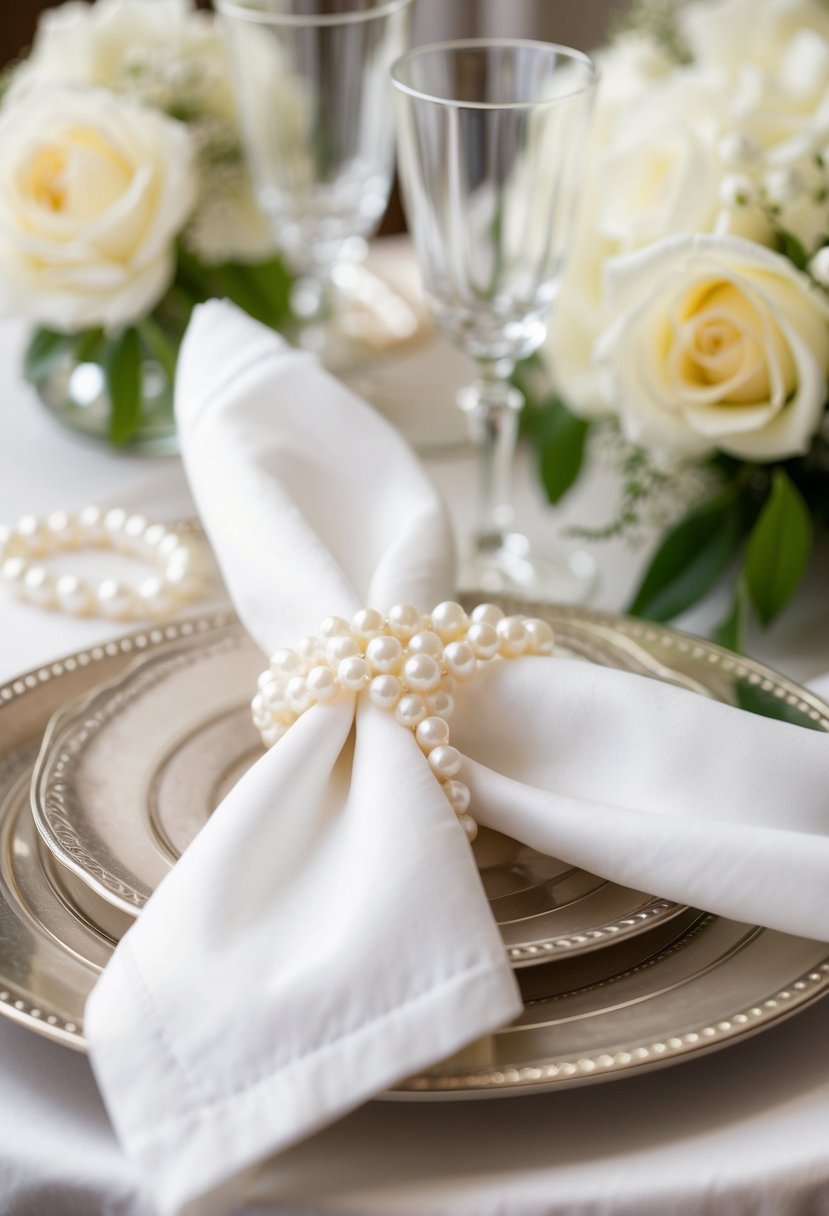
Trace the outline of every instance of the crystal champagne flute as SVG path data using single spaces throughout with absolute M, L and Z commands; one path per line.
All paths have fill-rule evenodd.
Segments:
M 271 221 L 276 243 L 297 276 L 292 295 L 293 310 L 298 319 L 297 344 L 318 350 L 328 364 L 337 366 L 348 353 L 336 349 L 337 335 L 331 324 L 337 288 L 348 288 L 350 270 L 366 254 L 366 238 L 373 233 L 386 208 L 394 170 L 394 128 L 387 83 L 391 64 L 408 46 L 411 0 L 216 0 L 228 46 L 242 130 L 260 203 Z
M 478 365 L 476 380 L 459 394 L 458 403 L 468 416 L 480 449 L 481 473 L 480 513 L 474 546 L 461 576 L 464 585 L 570 600 L 583 599 L 593 578 L 593 562 L 582 553 L 580 562 L 532 552 L 527 539 L 513 527 L 511 476 L 522 396 L 511 380 L 516 363 L 536 351 L 545 339 L 548 315 L 556 295 L 571 227 L 597 75 L 590 58 L 574 49 L 538 42 L 487 39 L 436 44 L 415 49 L 398 60 L 392 68 L 398 136 L 399 166 L 407 215 L 431 311 L 440 330 Z

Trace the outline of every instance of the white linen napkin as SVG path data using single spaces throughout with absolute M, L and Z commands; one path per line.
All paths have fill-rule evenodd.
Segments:
M 221 1211 L 238 1195 L 244 1171 L 407 1075 L 512 1019 L 521 1004 L 463 832 L 410 732 L 370 704 L 352 699 L 309 710 L 237 785 L 151 900 L 118 948 L 88 1002 L 86 1024 L 93 1066 L 122 1145 L 140 1162 L 163 1211 Z M 646 678 L 561 659 L 530 658 L 490 665 L 459 693 L 451 727 L 478 821 L 614 880 L 728 916 L 829 940 L 829 740 L 819 733 L 750 715 Z M 265 651 L 292 645 L 327 616 L 409 600 L 427 611 L 451 592 L 452 548 L 443 510 L 417 462 L 387 424 L 301 354 L 227 304 L 211 303 L 198 310 L 181 353 L 177 410 L 185 465 L 200 512 L 240 615 Z

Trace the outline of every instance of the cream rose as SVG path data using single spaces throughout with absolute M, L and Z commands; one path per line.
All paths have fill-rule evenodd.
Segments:
M 94 326 L 119 327 L 147 313 L 165 291 L 174 270 L 174 241 L 194 204 L 195 190 L 190 141 L 184 126 L 104 91 L 60 88 L 29 94 L 0 113 L 0 310 L 69 332 Z
M 634 254 L 610 260 L 605 269 L 605 303 L 607 315 L 617 318 L 597 341 L 596 356 L 604 374 L 608 400 L 619 413 L 627 434 L 634 440 L 669 455 L 697 457 L 717 449 L 744 459 L 765 461 L 805 454 L 824 414 L 829 370 L 829 307 L 824 296 L 787 259 L 763 247 L 735 237 L 698 235 L 664 240 Z
M 187 244 L 202 260 L 212 262 L 235 258 L 254 261 L 274 253 L 274 236 L 257 198 L 243 149 L 226 48 L 214 14 L 194 9 L 193 0 L 97 0 L 93 4 L 70 0 L 42 13 L 30 57 L 15 71 L 9 94 L 13 100 L 48 84 L 66 83 L 107 88 L 162 112 L 187 115 L 199 178 L 198 203 L 184 237 Z
M 829 10 L 821 0 L 696 0 L 679 9 L 680 26 L 695 62 L 710 65 L 730 73 L 740 74 L 747 62 L 767 74 L 777 74 L 786 54 L 790 40 L 804 31 L 810 31 L 829 41 Z

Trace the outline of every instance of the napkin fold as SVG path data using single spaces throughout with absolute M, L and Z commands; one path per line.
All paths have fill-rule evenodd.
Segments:
M 400 1079 L 510 1021 L 521 1005 L 465 836 L 410 732 L 365 700 L 346 697 L 307 712 L 233 789 L 122 940 L 89 1000 L 85 1022 L 93 1067 L 120 1140 L 142 1166 L 162 1211 L 222 1211 L 238 1196 L 245 1171 Z M 829 940 L 829 739 L 818 733 L 762 719 L 646 678 L 561 659 L 530 658 L 490 665 L 459 693 L 451 726 L 478 821 L 617 881 L 738 919 Z M 316 365 L 230 305 L 214 302 L 197 310 L 180 357 L 177 408 L 184 463 L 198 507 L 241 618 L 265 652 L 293 644 L 326 616 L 410 600 L 426 611 L 452 592 L 452 546 L 444 510 L 416 460 L 391 428 Z

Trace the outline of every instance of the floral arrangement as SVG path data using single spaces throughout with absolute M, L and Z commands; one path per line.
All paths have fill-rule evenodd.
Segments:
M 816 528 L 829 525 L 829 8 L 825 0 L 639 0 L 608 48 L 599 52 L 601 83 L 576 234 L 545 352 L 558 396 L 528 413 L 548 496 L 556 502 L 580 474 L 588 430 L 611 435 L 623 478 L 619 516 L 593 535 L 615 535 L 657 518 L 663 534 L 629 610 L 650 619 L 671 620 L 701 600 L 725 577 L 734 580 L 732 605 L 717 638 L 738 648 L 748 614 L 768 625 L 790 601 L 807 569 Z
M 99 364 L 109 398 L 109 438 L 118 445 L 131 441 L 142 423 L 142 366 L 150 358 L 171 389 L 179 343 L 194 304 L 213 295 L 226 295 L 265 323 L 278 327 L 288 315 L 289 277 L 275 253 L 267 221 L 256 200 L 241 141 L 228 64 L 214 15 L 194 9 L 190 0 L 74 0 L 43 13 L 30 55 L 6 74 L 0 111 L 0 313 L 28 317 L 37 327 L 26 354 L 25 372 L 36 385 L 65 360 Z

